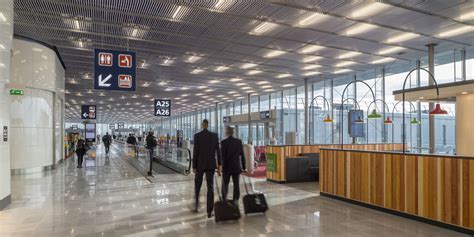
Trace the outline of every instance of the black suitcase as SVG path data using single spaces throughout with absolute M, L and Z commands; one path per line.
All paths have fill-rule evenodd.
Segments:
M 247 182 L 246 184 L 245 179 L 243 176 L 244 186 L 247 194 L 243 198 L 244 210 L 245 214 L 260 213 L 264 213 L 268 210 L 268 206 L 264 194 L 260 193 L 255 193 L 252 185 L 251 184 L 253 194 L 249 194 L 247 186 Z
M 238 220 L 241 216 L 238 204 L 232 200 L 223 200 L 220 191 L 219 186 L 217 180 L 217 176 L 215 181 L 216 185 L 217 193 L 218 191 L 219 201 L 215 202 L 214 206 L 215 222 L 234 220 Z

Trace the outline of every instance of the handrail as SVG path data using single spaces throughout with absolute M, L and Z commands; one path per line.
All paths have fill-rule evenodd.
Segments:
M 158 144 L 157 148 L 162 149 L 167 149 L 165 148 L 179 150 L 184 150 L 188 155 L 188 160 L 187 169 L 184 170 L 184 174 L 187 175 L 188 175 L 191 173 L 192 165 L 192 159 L 191 152 L 189 148 L 178 147 L 174 146 Z M 175 168 L 171 167 L 167 167 L 173 169 L 175 170 Z M 163 161 L 167 161 L 165 160 L 163 159 Z

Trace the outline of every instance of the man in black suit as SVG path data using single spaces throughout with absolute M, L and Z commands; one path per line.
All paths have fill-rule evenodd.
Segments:
M 222 161 L 222 171 L 223 175 L 222 192 L 223 199 L 225 200 L 227 195 L 229 182 L 232 176 L 234 190 L 233 191 L 233 199 L 236 203 L 240 197 L 239 177 L 241 172 L 245 171 L 245 158 L 243 150 L 243 146 L 241 140 L 233 137 L 234 131 L 232 127 L 226 127 L 225 131 L 227 138 L 221 141 Z
M 208 131 L 208 120 L 204 119 L 202 123 L 202 131 L 194 135 L 193 162 L 193 171 L 195 174 L 195 211 L 198 211 L 199 196 L 204 174 L 206 175 L 207 189 L 207 208 L 208 218 L 210 218 L 213 210 L 214 202 L 214 188 L 213 186 L 215 170 L 219 167 L 219 173 L 221 168 L 221 156 L 217 134 Z

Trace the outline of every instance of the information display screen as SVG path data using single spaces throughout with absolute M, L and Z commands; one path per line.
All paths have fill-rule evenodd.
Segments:
M 96 138 L 96 124 L 94 123 L 89 123 L 85 124 L 85 139 L 90 142 L 95 142 Z

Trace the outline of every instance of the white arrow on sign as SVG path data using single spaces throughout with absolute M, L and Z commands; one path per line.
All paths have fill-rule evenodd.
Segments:
M 84 113 L 83 116 L 84 118 L 88 118 L 89 116 L 89 114 L 88 113 Z
M 106 83 L 112 76 L 110 73 L 106 78 L 102 79 L 102 74 L 100 74 L 98 78 L 99 82 L 98 80 L 98 86 L 101 87 L 110 87 L 111 85 L 110 83 Z

